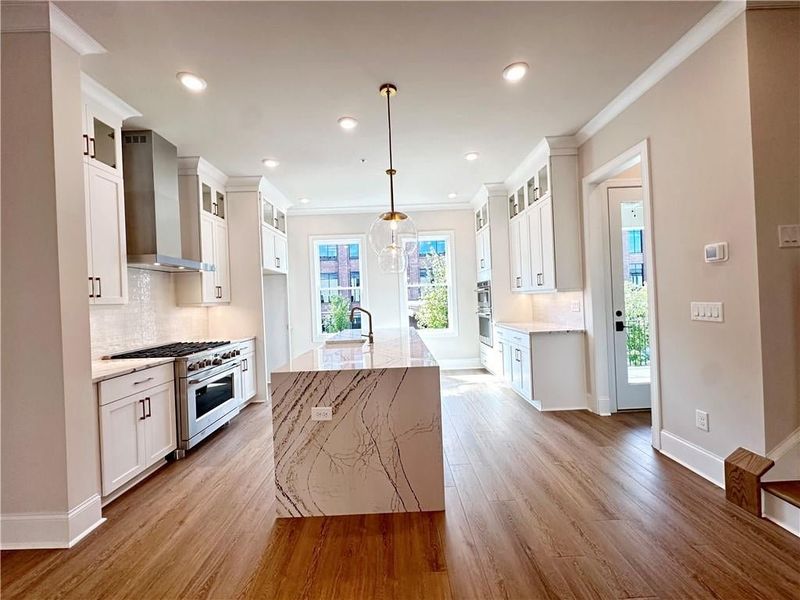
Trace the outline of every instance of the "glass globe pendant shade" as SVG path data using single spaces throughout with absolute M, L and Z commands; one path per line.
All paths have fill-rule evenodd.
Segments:
M 380 214 L 369 229 L 369 243 L 378 256 L 380 268 L 385 272 L 399 273 L 405 271 L 407 263 L 407 256 L 416 251 L 418 240 L 417 231 L 412 219 L 402 212 L 391 211 Z

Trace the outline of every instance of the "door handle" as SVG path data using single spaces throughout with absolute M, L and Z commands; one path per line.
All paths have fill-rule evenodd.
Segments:
M 152 416 L 151 407 L 151 401 L 150 397 L 146 397 L 145 400 L 147 403 L 147 411 L 146 418 Z
M 141 404 L 142 413 L 138 420 L 144 420 L 146 419 L 145 408 L 145 399 L 141 399 L 137 402 L 141 403 Z
M 616 332 L 622 332 L 625 328 L 626 327 L 623 321 L 615 321 L 615 328 Z
M 90 158 L 96 158 L 95 137 L 90 137 L 89 140 L 91 147 Z
M 89 153 L 89 137 L 87 134 L 83 134 L 82 136 L 84 140 L 84 150 L 83 155 L 88 157 Z

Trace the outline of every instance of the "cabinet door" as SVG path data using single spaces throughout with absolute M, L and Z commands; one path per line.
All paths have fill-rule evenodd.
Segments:
M 517 349 L 517 362 L 519 378 L 517 384 L 518 389 L 523 396 L 529 401 L 533 401 L 532 390 L 532 381 L 531 360 L 530 351 L 526 348 L 521 347 Z
M 262 226 L 262 269 L 275 270 L 276 266 L 276 249 L 275 240 L 276 234 L 272 229 L 266 226 Z
M 530 287 L 535 290 L 541 290 L 543 277 L 542 270 L 541 222 L 540 206 L 535 206 L 527 214 L 529 236 L 529 242 L 527 248 L 527 255 L 529 259 L 531 274 Z
M 540 227 L 541 267 L 540 289 L 549 290 L 551 291 L 556 289 L 555 264 L 555 246 L 553 222 L 553 215 L 552 196 L 542 201 L 538 207 Z
M 242 383 L 243 390 L 242 401 L 245 402 L 256 395 L 256 374 L 255 353 L 250 353 L 243 356 L 242 363 Z
M 515 375 L 514 368 L 514 359 L 515 349 L 513 345 L 503 341 L 502 345 L 503 353 L 502 351 L 503 365 L 503 375 L 506 381 L 513 386 L 515 381 L 514 376 Z
M 276 235 L 274 239 L 275 247 L 275 252 L 276 266 L 277 270 L 284 273 L 288 271 L 288 248 L 287 239 L 280 235 Z
M 486 247 L 487 229 L 483 229 L 476 234 L 476 268 L 478 280 L 482 280 L 487 267 Z
M 215 224 L 214 220 L 211 216 L 204 213 L 201 217 L 200 222 L 201 262 L 209 264 L 213 264 L 218 269 L 215 258 Z M 217 275 L 216 271 L 212 272 L 208 271 L 204 271 L 200 274 L 201 278 L 201 283 L 202 303 L 213 303 L 218 301 Z
M 145 446 L 147 454 L 146 466 L 150 466 L 162 459 L 169 453 L 177 448 L 176 420 L 174 382 L 170 382 L 144 392 L 145 398 L 146 418 L 144 422 L 145 436 Z
M 490 231 L 488 227 L 481 232 L 482 236 L 482 250 L 481 257 L 483 260 L 483 270 L 488 272 L 491 268 L 491 254 L 490 235 Z
M 84 152 L 88 152 L 88 163 L 112 176 L 122 177 L 121 148 L 121 121 L 115 116 L 101 107 L 87 103 L 85 113 L 85 132 Z
M 514 220 L 509 223 L 510 233 L 510 255 L 511 277 L 511 287 L 512 291 L 521 291 L 523 286 L 522 267 L 521 226 L 525 217 L 521 217 Z
M 125 231 L 125 217 L 122 179 L 90 164 L 85 167 L 88 171 L 88 206 L 91 241 L 90 270 L 89 276 L 94 278 L 94 295 L 93 302 L 97 304 L 123 304 L 127 302 L 127 255 Z
M 102 486 L 103 495 L 107 495 L 134 477 L 146 468 L 147 458 L 144 423 L 146 415 L 144 397 L 138 396 L 130 396 L 100 407 L 101 464 Z
M 216 270 L 216 284 L 219 288 L 218 299 L 219 302 L 230 302 L 231 297 L 228 236 L 227 224 L 218 220 L 214 222 L 214 255 Z

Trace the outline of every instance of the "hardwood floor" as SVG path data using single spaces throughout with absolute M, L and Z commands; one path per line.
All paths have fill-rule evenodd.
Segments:
M 787 532 L 726 502 L 723 491 L 654 451 L 650 447 L 648 413 L 631 413 L 602 418 L 586 412 L 539 413 L 491 377 L 474 371 L 443 376 L 446 512 L 278 520 L 273 524 L 269 461 L 268 408 L 254 405 L 189 459 L 171 465 L 105 509 L 109 521 L 72 550 L 3 552 L 2 557 L 2 598 L 318 598 L 322 599 L 553 598 L 797 598 L 800 587 L 800 542 Z

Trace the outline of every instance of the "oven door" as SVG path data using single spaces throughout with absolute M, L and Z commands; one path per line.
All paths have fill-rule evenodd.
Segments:
M 489 287 L 479 286 L 476 290 L 477 298 L 477 302 L 479 310 L 484 311 L 491 311 L 491 291 Z
M 238 408 L 242 394 L 241 385 L 241 367 L 239 362 L 222 366 L 210 373 L 201 374 L 195 377 L 189 377 L 186 381 L 186 391 L 185 418 L 182 424 L 186 429 L 181 432 L 184 440 L 189 440 L 223 418 L 233 410 Z
M 479 329 L 479 336 L 480 342 L 490 347 L 493 347 L 493 331 L 491 313 L 479 311 L 478 313 Z

